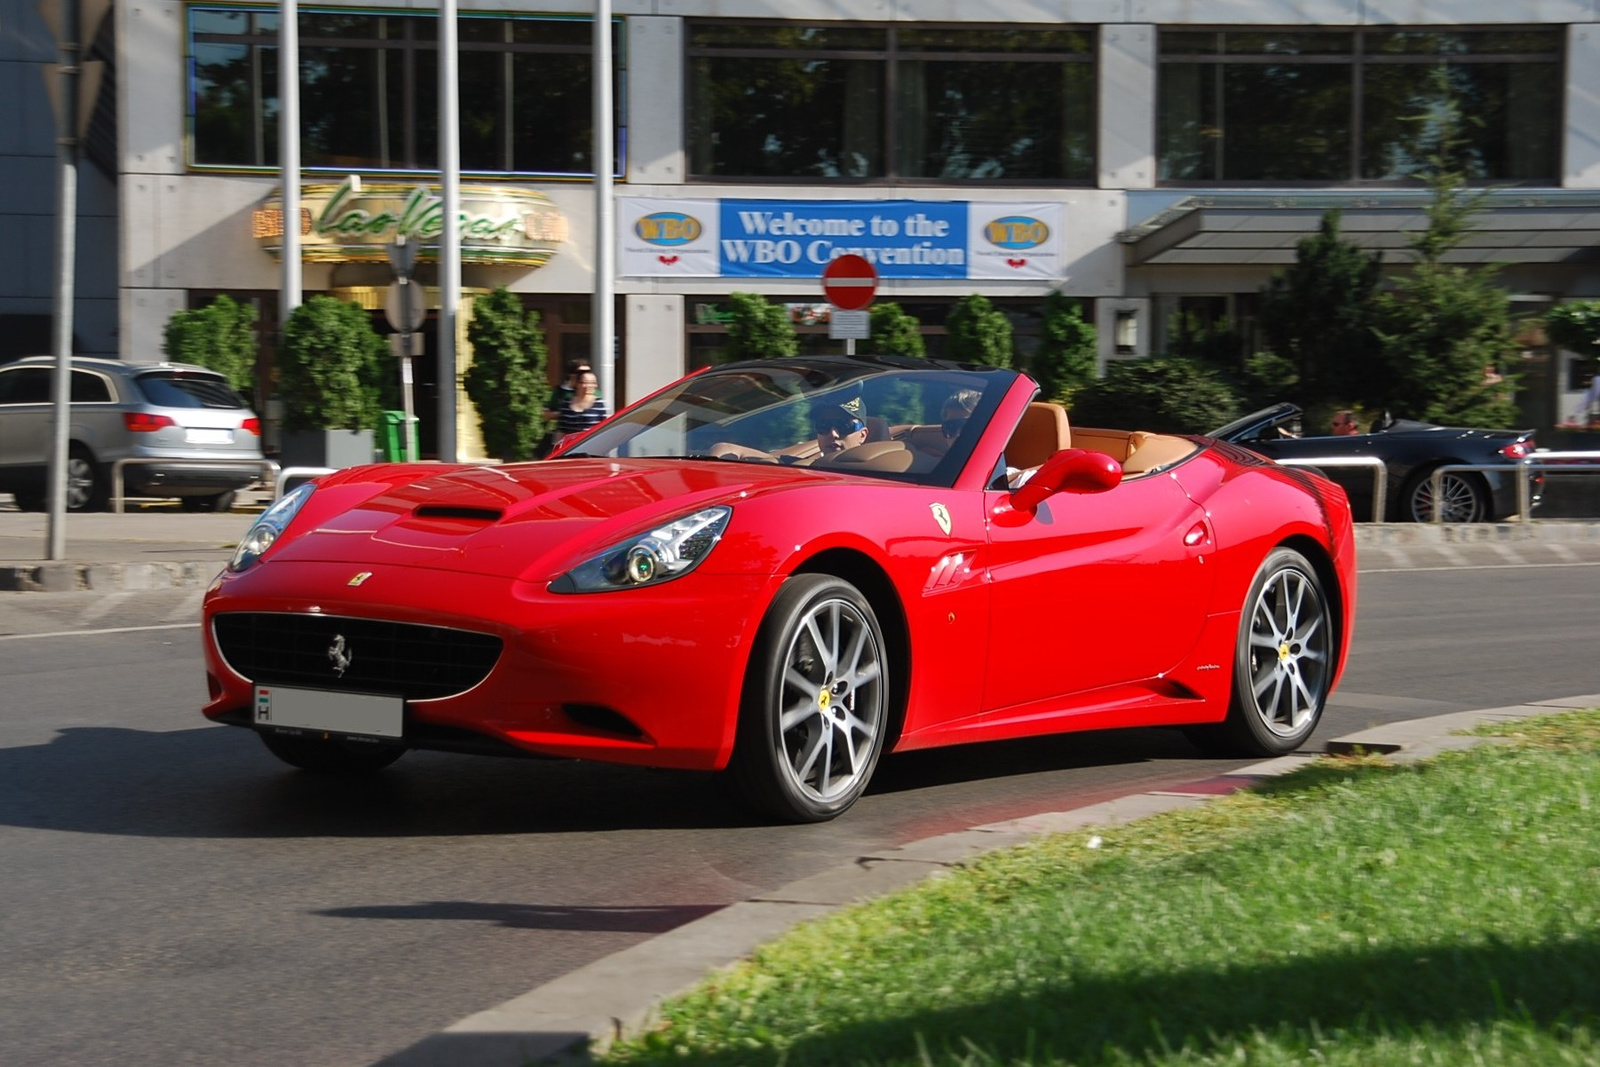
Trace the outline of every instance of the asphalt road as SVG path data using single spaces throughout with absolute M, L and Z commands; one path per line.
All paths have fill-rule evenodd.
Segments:
M 971 825 L 1207 777 L 1240 764 L 1200 758 L 1175 731 L 1124 731 L 920 753 L 888 759 L 870 793 L 844 819 L 817 827 L 762 827 L 741 817 L 709 777 L 556 762 L 514 761 L 413 753 L 378 778 L 341 784 L 288 772 L 243 731 L 201 723 L 204 683 L 194 626 L 198 590 L 101 595 L 28 593 L 0 595 L 0 998 L 0 1064 L 342 1065 L 373 1063 L 464 1016 L 719 907 L 868 851 Z M 1596 691 L 1600 610 L 1600 544 L 1521 544 L 1365 550 L 1355 657 L 1318 737 L 1324 739 L 1387 721 Z

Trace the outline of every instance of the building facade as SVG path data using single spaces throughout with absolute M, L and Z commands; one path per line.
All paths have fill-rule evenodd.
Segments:
M 790 0 L 615 0 L 617 393 L 631 401 L 705 361 L 720 344 L 728 293 L 748 290 L 788 304 L 810 347 L 828 347 L 820 274 L 830 256 L 857 251 L 878 263 L 880 294 L 923 320 L 936 353 L 944 312 L 961 296 L 980 291 L 1011 315 L 1025 351 L 1044 296 L 1059 289 L 1092 307 L 1104 361 L 1159 352 L 1176 312 L 1250 331 L 1258 293 L 1330 207 L 1342 208 L 1345 233 L 1403 263 L 1404 234 L 1424 225 L 1416 175 L 1432 121 L 1450 99 L 1463 106 L 1473 181 L 1492 191 L 1463 260 L 1504 264 L 1502 281 L 1528 316 L 1563 299 L 1600 296 L 1600 0 Z M 169 316 L 222 292 L 257 303 L 265 338 L 276 332 L 280 240 L 276 4 L 121 0 L 92 45 L 109 63 L 83 163 L 76 344 L 83 351 L 154 361 Z M 553 364 L 588 355 L 596 228 L 590 140 L 591 4 L 555 0 L 513 5 L 476 0 L 460 12 L 465 300 L 503 283 L 543 317 Z M 437 192 L 436 21 L 432 6 L 350 2 L 300 6 L 303 288 L 362 301 L 381 322 L 386 244 L 402 231 L 422 242 L 424 287 Z M 0 0 L 0 86 L 22 103 L 20 119 L 0 117 L 0 165 L 16 198 L 0 211 L 0 239 L 20 256 L 0 280 L 0 357 L 20 355 L 50 311 L 54 220 L 54 138 L 41 72 L 56 59 L 48 29 L 25 0 Z M 1587 383 L 1588 365 L 1530 342 L 1527 417 L 1553 426 Z M 425 454 L 439 375 L 424 357 L 416 380 Z

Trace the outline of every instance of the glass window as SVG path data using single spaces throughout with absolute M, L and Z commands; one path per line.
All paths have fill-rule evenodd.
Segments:
M 1089 181 L 1094 174 L 1095 96 L 1092 32 L 1076 30 L 964 27 L 811 27 L 707 22 L 690 24 L 687 124 L 691 173 L 698 177 L 982 180 L 1030 182 Z
M 10 370 L 0 374 L 0 404 L 29 404 L 46 403 L 50 401 L 51 368 L 29 367 Z
M 158 372 L 140 375 L 135 380 L 140 390 L 149 402 L 160 407 L 183 408 L 209 408 L 235 410 L 247 407 L 241 397 L 233 391 L 224 378 L 183 373 Z
M 1451 103 L 1467 119 L 1458 131 L 1465 139 L 1457 160 L 1471 181 L 1551 181 L 1558 175 L 1561 131 L 1562 31 L 1513 29 L 1488 31 L 1178 31 L 1161 33 L 1158 115 L 1158 177 L 1173 182 L 1394 182 L 1413 176 L 1437 145 L 1438 124 L 1427 117 L 1443 116 Z
M 106 379 L 98 374 L 88 371 L 74 370 L 71 381 L 71 403 L 108 403 L 112 401 L 111 389 Z
M 431 170 L 437 167 L 437 28 L 434 14 L 382 14 L 302 8 L 300 16 L 302 161 L 307 170 Z M 591 173 L 592 106 L 591 20 L 568 17 L 467 15 L 460 19 L 460 157 L 463 171 L 565 175 Z M 277 16 L 232 9 L 190 8 L 191 160 L 195 166 L 271 167 L 277 164 Z M 619 19 L 614 39 L 614 71 L 621 84 L 625 52 Z M 618 91 L 616 160 L 621 173 L 625 120 Z

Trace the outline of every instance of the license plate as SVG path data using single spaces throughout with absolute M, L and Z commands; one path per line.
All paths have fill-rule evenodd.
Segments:
M 233 434 L 231 430 L 223 429 L 202 429 L 190 428 L 185 431 L 185 442 L 189 444 L 232 444 Z
M 254 718 L 256 725 L 303 729 L 339 733 L 398 738 L 403 736 L 403 700 L 399 697 L 320 691 L 274 686 L 256 686 L 255 691 Z

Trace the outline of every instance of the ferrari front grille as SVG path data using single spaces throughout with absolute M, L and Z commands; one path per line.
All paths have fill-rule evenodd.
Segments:
M 503 643 L 497 636 L 444 627 L 344 617 L 290 613 L 237 613 L 218 614 L 213 620 L 213 630 L 220 653 L 232 669 L 252 683 L 402 696 L 409 700 L 435 699 L 462 693 L 483 681 L 501 654 Z

